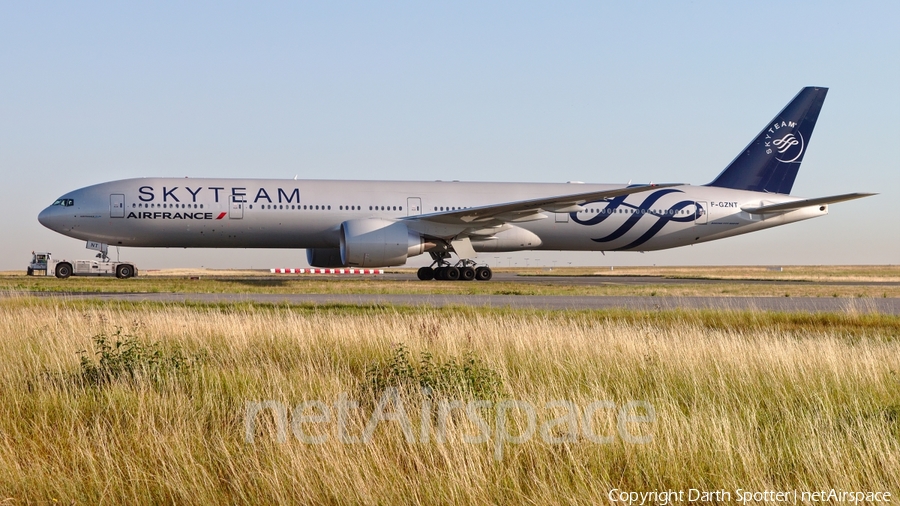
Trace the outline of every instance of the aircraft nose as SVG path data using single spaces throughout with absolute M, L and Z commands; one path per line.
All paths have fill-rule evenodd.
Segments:
M 55 225 L 54 214 L 52 206 L 46 208 L 39 213 L 38 217 L 38 221 L 44 226 L 52 230 L 55 230 L 54 223 Z

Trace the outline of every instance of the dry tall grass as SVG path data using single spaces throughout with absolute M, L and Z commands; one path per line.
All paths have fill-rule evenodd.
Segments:
M 721 312 L 588 312 L 566 313 L 469 309 L 319 308 L 223 305 L 100 304 L 14 296 L 0 301 L 0 502 L 152 503 L 418 503 L 605 503 L 609 489 L 827 489 L 900 491 L 900 318 L 868 315 L 787 316 Z M 289 409 L 314 398 L 333 404 L 342 394 L 360 395 L 367 368 L 387 360 L 399 342 L 415 357 L 426 351 L 439 360 L 471 354 L 502 377 L 500 398 L 524 400 L 536 406 L 539 424 L 560 415 L 558 409 L 543 409 L 548 400 L 569 400 L 581 408 L 601 399 L 621 406 L 630 400 L 647 400 L 655 410 L 655 422 L 629 425 L 625 429 L 653 439 L 644 445 L 626 442 L 616 426 L 616 410 L 602 409 L 594 421 L 596 433 L 612 436 L 612 443 L 599 443 L 581 435 L 566 443 L 552 444 L 536 436 L 523 443 L 505 445 L 499 460 L 495 437 L 478 445 L 462 441 L 474 428 L 464 417 L 452 416 L 446 442 L 407 442 L 398 422 L 383 422 L 369 443 L 343 444 L 334 432 L 335 423 L 307 424 L 303 430 L 328 437 L 322 445 L 306 444 L 289 432 L 282 444 L 268 410 L 259 417 L 253 444 L 244 440 L 246 401 L 275 400 Z M 202 359 L 200 366 L 155 382 L 140 379 L 95 386 L 78 383 L 79 350 L 90 350 L 95 335 L 116 329 Z M 364 406 L 349 422 L 349 435 L 362 434 L 370 408 Z M 519 412 L 510 413 L 512 435 L 527 425 Z M 418 405 L 406 407 L 417 431 L 423 422 Z

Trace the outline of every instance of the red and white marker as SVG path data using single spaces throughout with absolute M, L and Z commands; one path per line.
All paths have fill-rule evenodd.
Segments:
M 373 275 L 384 274 L 384 269 L 363 269 L 345 268 L 333 269 L 311 268 L 273 268 L 269 271 L 274 274 L 358 274 Z

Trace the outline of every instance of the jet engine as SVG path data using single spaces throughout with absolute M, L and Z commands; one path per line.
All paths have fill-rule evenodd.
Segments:
M 340 250 L 340 257 L 344 265 L 356 267 L 385 267 L 403 265 L 409 256 L 415 256 L 425 252 L 427 244 L 418 233 L 410 231 L 404 222 L 373 218 L 349 220 L 341 223 Z
M 310 248 L 306 250 L 308 264 L 313 267 L 328 268 L 346 267 L 341 258 L 341 252 L 340 248 Z

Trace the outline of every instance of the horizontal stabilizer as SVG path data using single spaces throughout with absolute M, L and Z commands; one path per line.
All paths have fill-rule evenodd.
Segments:
M 812 206 L 823 205 L 851 200 L 877 195 L 876 193 L 851 193 L 840 195 L 800 200 L 757 207 L 742 207 L 741 210 L 753 214 L 768 214 L 781 213 Z

